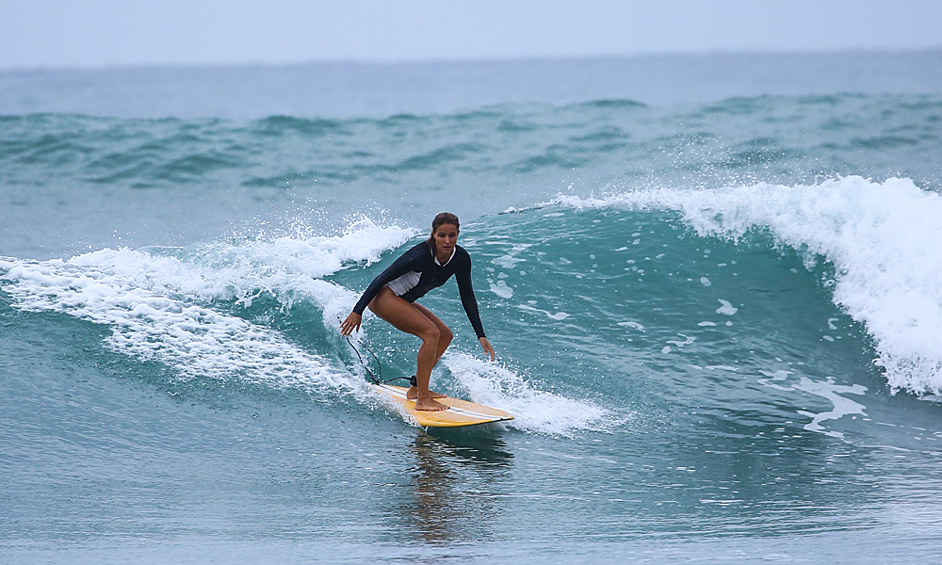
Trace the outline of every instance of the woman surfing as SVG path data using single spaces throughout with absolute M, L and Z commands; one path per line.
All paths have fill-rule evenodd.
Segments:
M 447 406 L 434 400 L 442 395 L 429 390 L 430 373 L 453 339 L 453 332 L 433 313 L 415 301 L 432 289 L 443 285 L 451 276 L 455 275 L 463 307 L 485 352 L 494 360 L 495 352 L 485 336 L 471 282 L 471 260 L 469 254 L 456 243 L 459 232 L 459 220 L 454 214 L 440 213 L 433 219 L 431 237 L 407 251 L 377 277 L 371 283 L 341 326 L 341 335 L 348 336 L 361 326 L 363 310 L 369 307 L 371 311 L 398 329 L 416 336 L 422 340 L 417 357 L 417 369 L 406 397 L 415 400 L 417 410 L 431 411 L 446 410 Z

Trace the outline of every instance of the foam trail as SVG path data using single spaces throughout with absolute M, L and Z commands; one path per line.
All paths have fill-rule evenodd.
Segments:
M 711 190 L 655 190 L 628 192 L 601 198 L 556 197 L 555 204 L 576 208 L 630 207 L 677 210 L 699 235 L 738 239 L 754 228 L 767 228 L 779 242 L 804 253 L 809 262 L 822 255 L 835 269 L 833 301 L 857 321 L 862 323 L 874 339 L 877 355 L 875 363 L 883 367 L 892 391 L 905 390 L 918 394 L 942 394 L 942 284 L 942 195 L 920 189 L 909 179 L 892 178 L 880 183 L 853 176 L 812 185 L 784 186 L 764 183 Z
M 253 382 L 265 382 L 276 386 L 299 388 L 312 392 L 324 386 L 341 387 L 348 384 L 344 375 L 331 367 L 323 356 L 302 350 L 283 339 L 278 333 L 239 318 L 138 286 L 134 277 L 128 278 L 107 270 L 107 259 L 128 258 L 131 262 L 142 259 L 137 251 L 98 253 L 94 258 L 106 261 L 91 269 L 92 257 L 84 256 L 77 262 L 56 261 L 12 264 L 8 261 L 0 262 L 0 267 L 7 271 L 3 277 L 15 283 L 5 287 L 23 309 L 60 311 L 93 322 L 110 326 L 112 332 L 105 342 L 113 350 L 145 360 L 157 360 L 174 369 L 177 377 L 184 380 L 201 377 L 225 380 L 234 377 Z M 174 263 L 169 259 L 162 259 L 158 264 Z
M 441 360 L 469 394 L 472 401 L 507 411 L 515 415 L 515 419 L 507 423 L 517 429 L 555 435 L 568 436 L 581 431 L 607 431 L 622 422 L 613 419 L 610 411 L 583 401 L 574 400 L 534 389 L 519 375 L 497 363 L 490 362 L 461 352 L 450 352 Z
M 312 302 L 322 310 L 325 326 L 335 327 L 337 314 L 348 312 L 357 294 L 320 278 L 342 269 L 346 261 L 376 261 L 383 250 L 400 245 L 414 234 L 413 230 L 362 225 L 339 237 L 207 244 L 187 250 L 101 250 L 65 260 L 27 261 L 9 258 L 0 259 L 0 279 L 17 307 L 26 310 L 62 312 L 112 328 L 106 343 L 112 349 L 138 358 L 157 360 L 172 368 L 181 380 L 198 377 L 240 380 L 316 392 L 325 388 L 358 390 L 357 382 L 345 369 L 333 367 L 326 357 L 291 344 L 278 331 L 211 308 L 213 301 L 236 300 L 247 306 L 264 292 L 276 297 L 286 308 L 299 299 Z

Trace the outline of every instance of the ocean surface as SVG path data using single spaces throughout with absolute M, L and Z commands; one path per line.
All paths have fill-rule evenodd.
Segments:
M 937 563 L 942 554 L 942 52 L 797 55 L 709 55 L 548 61 L 0 71 L 0 563 L 31 563 Z M 497 362 L 485 360 L 451 282 L 421 300 L 455 330 L 456 340 L 431 377 L 434 389 L 513 412 L 518 418 L 504 425 L 438 432 L 413 426 L 371 390 L 365 368 L 337 328 L 372 278 L 428 232 L 432 216 L 442 210 L 462 217 L 460 243 L 474 260 L 473 283 Z M 354 341 L 385 379 L 412 375 L 418 342 L 370 315 Z

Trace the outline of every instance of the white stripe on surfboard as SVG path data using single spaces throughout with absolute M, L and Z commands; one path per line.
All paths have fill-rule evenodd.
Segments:
M 505 417 L 481 413 L 453 406 L 449 406 L 449 410 L 457 414 L 479 419 L 487 420 L 491 422 L 502 421 L 506 419 Z M 406 393 L 396 388 L 394 388 L 384 384 L 380 384 L 375 386 L 377 386 L 401 398 L 408 400 Z

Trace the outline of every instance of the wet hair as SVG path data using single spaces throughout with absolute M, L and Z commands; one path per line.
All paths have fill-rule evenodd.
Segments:
M 460 231 L 459 219 L 456 215 L 446 212 L 442 212 L 435 216 L 432 222 L 432 234 L 443 224 L 453 224 Z M 434 237 L 435 235 L 431 235 L 427 242 L 435 250 Z

